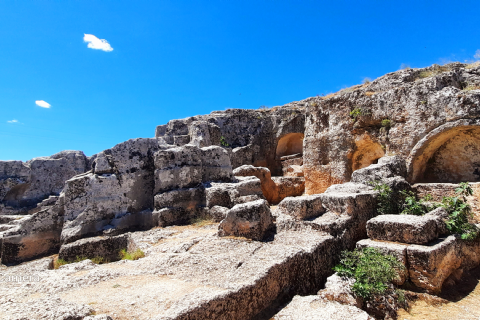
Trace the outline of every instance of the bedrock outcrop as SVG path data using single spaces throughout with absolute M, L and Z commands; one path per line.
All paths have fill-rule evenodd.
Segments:
M 354 171 L 374 163 L 382 156 L 395 154 L 407 160 L 407 179 L 410 183 L 423 182 L 446 182 L 477 181 L 480 177 L 477 173 L 480 154 L 478 151 L 480 123 L 480 91 L 467 89 L 480 83 L 479 66 L 468 66 L 458 62 L 443 66 L 434 66 L 422 69 L 407 69 L 387 74 L 370 83 L 346 89 L 326 98 L 319 98 L 308 103 L 306 114 L 303 169 L 306 181 L 306 190 L 308 194 L 321 193 L 331 185 L 349 181 Z
M 198 147 L 204 147 L 214 145 L 226 148 L 230 155 L 233 168 L 243 165 L 250 165 L 267 167 L 275 175 L 282 175 L 282 166 L 280 158 L 286 155 L 302 152 L 303 135 L 305 130 L 305 113 L 306 101 L 299 101 L 280 107 L 251 110 L 229 109 L 225 111 L 216 111 L 211 114 L 170 121 L 165 125 L 158 126 L 154 135 L 169 144 L 180 146 L 190 143 Z
M 52 195 L 58 195 L 63 190 L 65 181 L 77 175 L 85 172 L 89 169 L 90 161 L 82 151 L 63 151 L 49 157 L 45 157 L 35 158 L 26 162 L 18 161 L 0 161 L 0 214 L 24 213 L 41 201 Z
M 0 161 L 0 257 L 8 272 L 38 271 L 44 279 L 36 286 L 17 287 L 11 284 L 0 288 L 0 309 L 29 319 L 36 312 L 43 316 L 84 318 L 93 312 L 112 314 L 121 309 L 125 317 L 168 319 L 250 319 L 256 316 L 273 317 L 272 307 L 297 295 L 315 294 L 323 286 L 342 250 L 353 249 L 356 243 L 367 238 L 367 221 L 377 216 L 378 194 L 371 185 L 372 181 L 388 185 L 397 197 L 401 190 L 412 190 L 421 196 L 432 192 L 435 200 L 454 193 L 460 182 L 480 180 L 480 66 L 456 63 L 443 66 L 403 70 L 385 75 L 372 82 L 346 89 L 330 96 L 310 98 L 278 107 L 253 110 L 229 110 L 172 121 L 156 128 L 155 138 L 132 139 L 89 157 L 78 151 L 65 151 L 49 157 L 26 161 Z M 436 293 L 448 278 L 480 264 L 477 242 L 459 242 L 450 238 L 433 239 L 445 232 L 445 212 L 438 211 L 421 218 L 377 218 L 383 222 L 370 228 L 370 244 L 380 248 L 388 239 L 418 244 L 397 244 L 384 250 L 397 253 L 411 268 L 398 281 L 410 280 L 425 290 Z M 112 260 L 119 249 L 134 241 L 147 255 L 136 262 L 119 261 L 99 267 L 88 260 L 51 270 L 51 257 L 20 264 L 19 263 L 56 253 L 71 261 L 79 254 L 98 255 Z M 295 306 L 303 306 L 311 317 L 317 317 L 320 309 L 333 314 L 341 308 L 364 319 L 365 313 L 316 297 L 295 298 L 278 318 L 299 317 Z M 478 183 L 473 183 L 474 194 L 466 198 L 478 217 Z M 130 306 L 145 304 L 145 309 L 123 310 L 126 298 Z M 99 301 L 98 309 L 89 305 L 93 296 Z

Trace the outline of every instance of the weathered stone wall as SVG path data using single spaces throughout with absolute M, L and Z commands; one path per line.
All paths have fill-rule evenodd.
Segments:
M 301 141 L 304 131 L 306 101 L 291 103 L 281 107 L 255 110 L 229 109 L 225 111 L 217 111 L 207 115 L 197 116 L 179 120 L 171 120 L 166 125 L 158 126 L 156 130 L 155 136 L 162 139 L 167 143 L 179 146 L 189 143 L 202 147 L 213 145 L 222 146 L 229 151 L 233 168 L 245 165 L 263 166 L 269 168 L 273 175 L 282 175 L 281 163 L 277 153 L 277 146 L 282 138 L 294 134 L 299 135 L 300 139 L 295 139 L 285 144 L 283 152 L 301 153 Z
M 317 99 L 308 103 L 306 116 L 304 148 L 304 170 L 306 182 L 306 192 L 310 194 L 324 192 L 329 185 L 349 181 L 353 171 L 369 165 L 384 154 L 397 154 L 407 159 L 409 182 L 419 182 L 426 178 L 439 179 L 458 182 L 458 179 L 477 180 L 479 154 L 476 147 L 480 114 L 480 91 L 476 90 L 467 91 L 463 90 L 466 86 L 480 81 L 480 67 L 468 68 L 458 62 L 443 67 L 433 66 L 428 68 L 403 70 L 385 75 L 368 84 L 343 90 L 328 99 Z M 457 162 L 454 168 L 448 167 L 451 162 Z M 446 174 L 439 172 L 447 168 Z M 436 164 L 429 167 L 429 161 Z
M 35 158 L 24 163 L 21 161 L 0 161 L 0 214 L 15 213 L 23 207 L 31 208 L 41 201 L 51 195 L 58 195 L 63 188 L 65 181 L 76 175 L 83 173 L 89 169 L 89 159 L 80 151 L 64 151 L 48 157 Z

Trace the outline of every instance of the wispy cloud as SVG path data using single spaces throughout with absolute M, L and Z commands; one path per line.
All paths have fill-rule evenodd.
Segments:
M 478 50 L 477 50 L 474 56 L 474 58 L 479 59 L 480 59 L 480 49 Z
M 38 100 L 34 102 L 37 104 L 36 105 L 43 108 L 50 108 L 51 106 L 50 104 L 42 100 Z
M 101 50 L 108 52 L 113 51 L 113 49 L 107 40 L 98 38 L 94 35 L 90 34 L 84 34 L 84 36 L 83 40 L 88 43 L 88 48 L 96 49 Z
M 11 123 L 19 123 L 18 120 L 14 119 L 13 120 L 9 120 L 6 122 Z

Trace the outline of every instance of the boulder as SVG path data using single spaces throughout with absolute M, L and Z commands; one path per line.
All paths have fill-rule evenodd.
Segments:
M 264 167 L 255 167 L 251 165 L 244 165 L 237 168 L 232 172 L 236 176 L 254 176 L 260 179 L 263 194 L 269 203 L 273 204 L 277 204 L 286 197 L 293 196 L 299 196 L 303 194 L 305 181 L 303 177 L 272 177 L 269 169 Z
M 433 240 L 438 238 L 437 219 L 431 216 L 399 215 L 381 215 L 372 219 L 367 222 L 367 233 L 370 239 L 392 241 L 411 244 L 425 244 Z
M 237 182 L 231 183 L 209 183 L 205 185 L 206 187 L 205 191 L 206 195 L 206 203 L 207 207 L 220 206 L 230 208 L 237 204 L 256 200 L 265 199 L 262 192 L 260 180 L 258 178 L 249 176 L 250 177 L 236 177 Z
M 344 305 L 348 305 L 357 307 L 362 309 L 363 302 L 363 298 L 355 296 L 351 289 L 356 280 L 349 278 L 341 277 L 336 273 L 326 279 L 325 288 L 321 290 L 316 294 L 320 297 L 326 300 L 338 302 Z
M 363 187 L 357 188 L 357 185 L 352 184 L 344 188 L 341 186 L 333 186 L 325 191 L 327 192 L 320 195 L 323 206 L 329 211 L 340 214 L 344 214 L 353 216 L 372 217 L 377 214 L 376 207 L 376 193 L 369 188 L 365 188 Z
M 217 206 L 213 206 L 210 210 L 210 215 L 215 222 L 220 222 L 224 219 L 225 219 L 228 213 L 229 209 L 225 207 Z
M 190 143 L 196 146 L 201 148 L 206 147 L 213 145 L 219 145 L 221 136 L 220 129 L 218 126 L 213 123 L 208 123 L 210 122 L 199 120 L 201 121 L 194 121 L 190 124 L 189 129 L 189 135 L 191 138 Z
M 287 197 L 282 200 L 278 205 L 277 212 L 289 215 L 301 220 L 307 219 L 319 216 L 325 212 L 325 208 L 322 206 L 321 195 L 311 195 L 309 196 Z
M 74 261 L 78 258 L 90 258 L 101 257 L 109 261 L 116 261 L 120 259 L 120 250 L 125 249 L 128 251 L 132 251 L 136 249 L 135 245 L 128 234 L 124 234 L 119 236 L 109 237 L 96 237 L 78 240 L 72 243 L 66 244 L 61 246 L 58 258 L 67 261 Z
M 291 197 L 300 196 L 304 194 L 305 188 L 305 181 L 304 177 L 291 177 L 288 176 L 284 177 L 272 177 L 275 187 L 271 200 L 270 204 L 277 204 L 286 197 Z
M 388 156 L 378 159 L 378 164 L 373 164 L 369 166 L 357 170 L 352 173 L 351 182 L 359 183 L 363 183 L 367 184 L 372 181 L 381 181 L 385 179 L 397 176 L 406 177 L 407 173 L 406 165 L 405 161 L 402 157 L 398 156 Z
M 273 197 L 275 192 L 275 184 L 272 179 L 270 169 L 263 167 L 255 167 L 251 165 L 243 165 L 233 170 L 233 175 L 237 177 L 241 177 L 254 176 L 261 180 L 261 188 L 264 195 L 267 200 L 271 203 Z
M 196 212 L 188 211 L 181 207 L 166 207 L 168 208 L 163 208 L 152 212 L 152 226 L 156 226 L 163 227 L 174 225 L 181 225 L 189 223 L 193 214 Z
M 227 216 L 219 225 L 219 236 L 232 236 L 243 237 L 255 240 L 262 240 L 266 234 L 273 225 L 273 218 L 268 203 L 264 200 L 256 200 L 258 201 L 249 202 L 242 204 L 235 205 L 232 209 L 229 210 Z
M 28 167 L 21 161 L 0 161 L 0 204 L 4 199 L 4 198 L 10 190 L 19 185 L 27 183 L 30 179 L 30 171 Z

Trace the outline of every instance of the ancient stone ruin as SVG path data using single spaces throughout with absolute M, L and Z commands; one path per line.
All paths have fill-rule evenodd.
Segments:
M 332 274 L 342 251 L 370 247 L 395 256 L 406 267 L 396 285 L 408 283 L 420 292 L 438 294 L 445 283 L 454 282 L 465 272 L 480 265 L 480 240 L 465 241 L 447 231 L 448 214 L 442 207 L 422 215 L 378 215 L 379 193 L 371 182 L 382 183 L 398 193 L 406 189 L 421 198 L 429 194 L 433 202 L 452 195 L 461 182 L 469 182 L 474 193 L 465 197 L 477 220 L 480 211 L 480 90 L 480 86 L 480 65 L 452 64 L 421 69 L 407 69 L 387 74 L 370 83 L 349 88 L 327 97 L 315 97 L 268 109 L 247 110 L 231 109 L 169 122 L 156 128 L 154 138 L 132 139 L 89 157 L 80 151 L 64 151 L 52 156 L 26 161 L 0 161 L 0 256 L 1 260 L 0 313 L 6 319 L 311 319 L 372 319 L 380 316 L 363 305 L 348 289 L 351 283 Z M 120 253 L 142 252 L 140 259 L 122 260 Z

